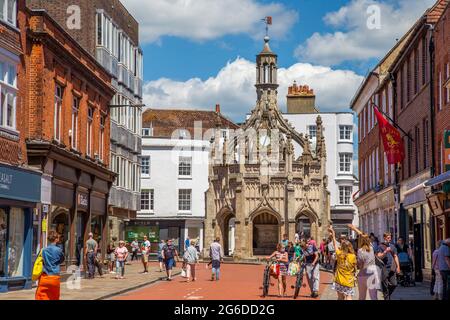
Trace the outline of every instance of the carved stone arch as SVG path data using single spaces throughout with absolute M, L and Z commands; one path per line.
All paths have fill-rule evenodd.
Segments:
M 230 232 L 229 234 L 230 226 L 230 220 L 235 218 L 236 216 L 233 210 L 230 206 L 225 206 L 219 210 L 216 216 L 216 228 L 215 237 L 220 237 L 223 245 L 224 254 L 228 256 L 230 246 L 234 248 L 234 242 L 231 246 L 230 241 Z M 231 241 L 235 241 L 232 238 Z
M 252 222 L 255 218 L 261 214 L 266 213 L 273 215 L 277 220 L 279 225 L 281 226 L 284 224 L 284 220 L 280 214 L 277 211 L 270 207 L 259 207 L 254 210 L 250 214 L 246 220 L 246 224 L 248 224 L 248 222 Z
M 297 221 L 301 216 L 305 216 L 309 218 L 311 219 L 309 220 L 315 221 L 320 224 L 320 220 L 318 215 L 315 211 L 314 209 L 309 206 L 304 205 L 298 210 L 295 216 L 295 219 L 293 220 Z

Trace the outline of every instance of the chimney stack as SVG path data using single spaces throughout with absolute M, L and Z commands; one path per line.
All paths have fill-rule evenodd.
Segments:
M 217 113 L 221 113 L 220 106 L 220 104 L 216 104 L 215 108 L 215 112 Z
M 303 85 L 298 86 L 295 80 L 293 85 L 288 88 L 287 103 L 288 114 L 303 113 L 318 113 L 319 111 L 315 106 L 315 97 L 314 90 L 310 89 L 308 85 Z

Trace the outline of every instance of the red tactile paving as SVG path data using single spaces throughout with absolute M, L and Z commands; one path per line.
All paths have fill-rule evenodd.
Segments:
M 264 266 L 260 265 L 221 264 L 221 280 L 212 282 L 210 279 L 211 273 L 211 269 L 206 269 L 205 264 L 201 264 L 197 266 L 197 281 L 193 282 L 187 283 L 185 278 L 179 276 L 174 278 L 171 282 L 167 281 L 157 283 L 113 298 L 115 300 L 220 300 L 257 300 L 261 299 L 272 300 L 278 300 L 278 289 L 276 280 L 272 279 L 273 286 L 269 288 L 269 296 L 265 298 L 261 298 L 262 288 L 261 290 Z M 312 299 L 310 296 L 310 290 L 305 278 L 304 285 L 297 300 L 318 300 L 321 298 Z M 321 272 L 320 279 L 320 293 L 324 291 L 325 287 L 331 283 L 331 275 L 325 272 Z M 283 300 L 293 300 L 293 290 L 290 286 L 294 284 L 295 277 L 287 277 L 287 297 Z

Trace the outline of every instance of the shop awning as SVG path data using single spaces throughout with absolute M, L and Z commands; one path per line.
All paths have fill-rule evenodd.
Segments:
M 436 177 L 430 179 L 408 190 L 404 193 L 404 196 L 407 196 L 417 191 L 425 188 L 426 187 L 431 187 L 442 183 L 449 182 L 450 180 L 450 171 L 448 171 Z
M 440 175 L 431 179 L 430 179 L 424 183 L 424 186 L 429 187 L 446 182 L 450 181 L 450 171 L 446 171 L 448 172 L 443 173 Z

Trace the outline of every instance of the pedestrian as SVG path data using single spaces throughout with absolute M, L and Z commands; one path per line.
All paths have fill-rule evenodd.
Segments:
M 125 245 L 125 241 L 121 240 L 120 242 L 119 240 L 119 245 L 120 246 L 115 249 L 116 263 L 116 279 L 124 279 L 125 269 L 125 263 L 128 257 L 128 250 Z
M 94 260 L 94 263 L 95 269 L 96 267 L 101 278 L 103 277 L 103 263 L 101 251 L 100 245 L 101 241 L 101 239 L 102 238 L 98 237 L 98 242 L 97 242 L 99 246 L 98 247 L 96 256 Z
M 288 254 L 285 247 L 280 243 L 278 243 L 275 251 L 268 257 L 265 259 L 270 260 L 275 257 L 276 261 L 278 265 L 279 274 L 273 275 L 278 281 L 279 297 L 284 297 L 286 294 L 286 289 L 287 285 L 286 281 L 286 277 L 288 273 L 288 265 L 289 263 L 288 258 Z
M 300 236 L 298 232 L 296 232 L 295 235 L 295 244 L 299 243 L 300 239 Z
M 171 281 L 172 279 L 172 270 L 175 265 L 175 259 L 178 258 L 178 253 L 176 249 L 173 244 L 171 239 L 168 239 L 166 244 L 163 248 L 162 251 L 162 255 L 165 266 L 167 277 L 167 281 Z
M 98 243 L 93 239 L 93 234 L 91 231 L 88 235 L 88 239 L 86 242 L 85 256 L 87 263 L 88 274 L 87 275 L 87 279 L 94 279 L 95 273 L 95 262 L 97 254 L 98 247 Z
M 377 257 L 382 260 L 387 270 L 387 277 L 381 279 L 381 284 L 383 293 L 385 300 L 389 300 L 393 292 L 397 286 L 397 276 L 400 272 L 400 265 L 397 253 L 396 247 L 391 243 L 392 239 L 392 236 L 390 232 L 385 232 L 383 235 L 383 242 L 378 245 Z
M 374 252 L 378 252 L 378 247 L 379 243 L 378 238 L 373 234 L 375 233 L 370 233 L 370 237 L 369 235 L 371 241 L 372 247 L 373 245 Z
M 220 239 L 218 236 L 210 246 L 210 254 L 212 269 L 211 281 L 214 281 L 214 278 L 217 282 L 220 278 L 220 265 L 222 260 L 223 262 L 223 256 L 224 256 L 222 247 L 220 244 Z
M 137 257 L 139 250 L 139 245 L 138 238 L 136 238 L 132 241 L 131 246 L 132 255 L 131 257 L 131 261 L 136 260 L 138 260 L 138 255 Z
M 285 249 L 287 247 L 289 242 L 287 234 L 284 234 L 283 237 L 283 241 L 282 239 L 281 243 Z
M 317 249 L 317 244 L 313 237 L 309 235 L 307 238 L 308 245 L 309 244 L 310 244 L 316 247 Z
M 183 257 L 187 264 L 187 282 L 191 282 L 190 281 L 192 277 L 192 281 L 196 281 L 196 265 L 198 261 L 198 252 L 196 248 L 195 247 L 195 242 L 191 241 L 189 246 L 185 252 L 184 256 Z
M 437 263 L 439 270 L 439 272 L 442 278 L 443 284 L 443 291 L 442 300 L 447 301 L 449 300 L 449 292 L 450 288 L 449 287 L 450 265 L 450 237 L 442 242 L 437 255 Z
M 294 244 L 295 257 L 293 258 L 299 261 L 301 260 L 303 255 L 302 253 L 302 249 L 300 245 L 300 241 Z
M 439 268 L 438 260 L 439 250 L 442 245 L 443 241 L 440 241 L 437 246 L 432 255 L 432 272 L 434 279 L 434 284 L 432 281 L 432 291 L 434 295 L 435 300 L 442 300 L 443 296 L 443 283 L 441 274 Z
M 286 250 L 288 254 L 288 259 L 289 263 L 293 261 L 295 255 L 295 251 L 294 244 L 290 241 L 289 240 L 288 247 L 287 246 Z
M 339 246 L 341 244 L 335 240 L 337 239 L 332 240 L 334 239 L 330 236 L 329 238 L 328 249 L 329 253 L 330 269 L 334 271 L 333 272 L 335 271 L 336 263 L 336 250 L 335 245 Z
M 364 233 L 351 224 L 347 226 L 358 234 L 357 266 L 359 270 L 358 276 L 359 300 L 366 300 L 367 292 L 368 291 L 371 300 L 378 300 L 378 291 L 380 288 L 380 275 L 377 267 L 375 261 L 375 254 L 369 235 Z
M 165 268 L 163 259 L 162 255 L 162 251 L 165 245 L 165 241 L 163 240 L 162 239 L 158 245 L 158 256 L 159 268 L 160 268 L 159 272 L 163 272 L 163 271 Z
M 325 259 L 326 255 L 325 254 L 326 240 L 327 239 L 323 238 L 319 246 L 319 255 L 320 253 L 319 261 L 321 265 L 324 265 L 325 263 Z
M 412 260 L 412 253 L 411 249 L 408 244 L 406 244 L 403 238 L 404 237 L 399 237 L 396 245 L 397 253 L 399 256 L 402 252 L 403 253 L 407 254 L 409 259 Z
M 144 236 L 144 240 L 142 243 L 141 247 L 142 261 L 144 268 L 143 274 L 147 274 L 148 272 L 148 258 L 150 249 L 150 245 L 151 245 L 146 235 Z
M 308 244 L 304 239 L 301 243 L 302 250 L 303 252 L 304 262 L 306 266 L 305 270 L 309 285 L 311 293 L 311 298 L 317 298 L 319 295 L 320 273 L 319 259 L 319 255 L 318 250 L 313 244 Z
M 184 245 L 185 243 L 185 250 L 187 250 L 190 246 L 190 238 L 188 237 L 187 236 Z
M 336 269 L 334 281 L 334 288 L 337 292 L 338 296 L 338 300 L 351 300 L 355 292 L 354 288 L 356 284 L 357 261 L 356 256 L 354 253 L 353 247 L 348 240 L 342 240 L 339 246 L 336 242 L 336 237 L 334 229 L 330 225 L 329 231 L 331 235 L 334 246 L 336 249 Z
M 108 260 L 109 273 L 112 274 L 116 272 L 114 270 L 115 266 L 115 255 L 116 243 L 117 239 L 116 237 L 112 237 L 112 241 L 108 244 L 107 250 Z
M 48 232 L 47 238 L 49 245 L 40 252 L 43 260 L 43 271 L 39 279 L 38 286 L 35 295 L 35 300 L 60 300 L 60 266 L 64 261 L 64 253 L 57 245 L 59 239 L 59 235 L 56 231 L 52 230 Z

